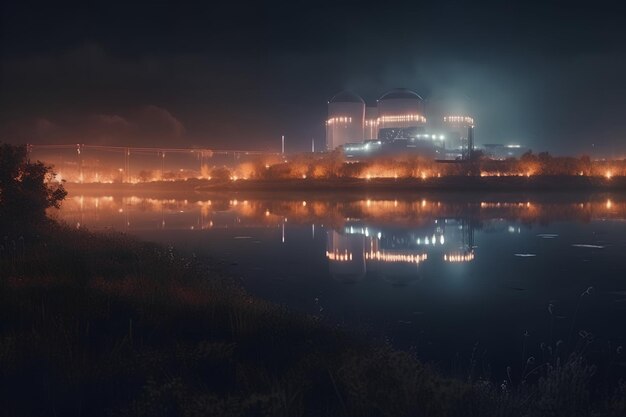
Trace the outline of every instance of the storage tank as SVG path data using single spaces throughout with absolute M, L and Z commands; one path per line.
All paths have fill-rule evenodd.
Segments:
M 334 96 L 328 103 L 328 118 L 326 121 L 326 145 L 328 150 L 333 150 L 347 143 L 363 141 L 364 137 L 365 102 L 361 97 L 353 93 L 346 91 L 342 91 Z
M 452 150 L 458 150 L 464 152 L 468 149 L 468 132 L 474 125 L 474 120 L 471 116 L 460 114 L 453 114 L 451 115 L 447 115 L 443 117 L 443 123 L 446 140 L 446 148 Z
M 424 110 L 423 99 L 413 90 L 402 88 L 398 88 L 389 91 L 381 96 L 378 100 L 378 138 L 387 141 L 392 141 L 398 139 L 408 139 L 417 137 L 417 134 L 423 131 L 426 123 L 426 119 L 424 115 Z

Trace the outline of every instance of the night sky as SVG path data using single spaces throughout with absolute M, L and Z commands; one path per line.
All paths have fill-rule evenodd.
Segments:
M 519 143 L 560 154 L 626 155 L 626 16 L 617 3 L 587 2 L 578 6 L 572 2 L 461 2 L 439 1 L 321 3 L 312 1 L 266 2 L 210 1 L 184 5 L 179 2 L 84 2 L 81 6 L 7 1 L 2 3 L 0 67 L 0 140 L 12 142 L 160 145 L 279 150 L 281 133 L 287 135 L 287 152 L 308 149 L 313 136 L 322 147 L 327 100 L 341 89 L 351 89 L 372 104 L 387 88 L 406 87 L 418 91 L 432 107 L 445 103 L 455 110 L 465 108 L 477 121 L 477 143 Z

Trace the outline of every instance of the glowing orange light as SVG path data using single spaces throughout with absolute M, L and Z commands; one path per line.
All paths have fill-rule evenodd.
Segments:
M 352 260 L 352 253 L 350 253 L 346 250 L 342 252 L 336 250 L 332 252 L 326 251 L 326 257 L 330 260 L 343 262 Z

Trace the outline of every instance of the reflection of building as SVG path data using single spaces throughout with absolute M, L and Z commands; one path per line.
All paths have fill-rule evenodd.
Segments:
M 358 234 L 341 234 L 335 231 L 329 231 L 327 234 L 327 250 L 326 255 L 329 261 L 330 272 L 333 277 L 343 282 L 355 282 L 360 280 L 364 277 L 366 272 L 365 255 L 365 236 Z
M 432 223 L 414 229 L 396 228 L 382 228 L 366 225 L 358 221 L 348 221 L 341 232 L 333 230 L 328 232 L 326 255 L 328 259 L 332 275 L 344 281 L 354 282 L 369 272 L 396 285 L 402 285 L 418 279 L 417 268 L 423 262 L 431 259 L 447 262 L 469 262 L 474 259 L 473 244 L 473 229 L 469 223 L 463 220 L 449 219 L 434 219 Z
M 359 141 L 363 140 L 364 134 L 365 103 L 362 98 L 355 94 L 345 91 L 343 91 L 334 96 L 328 103 L 328 118 L 326 122 L 326 141 L 327 149 L 332 150 L 347 143 Z

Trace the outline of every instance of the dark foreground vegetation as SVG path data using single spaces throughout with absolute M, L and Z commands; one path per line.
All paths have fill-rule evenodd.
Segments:
M 626 412 L 626 386 L 614 378 L 600 378 L 597 366 L 588 362 L 580 349 L 570 354 L 560 353 L 556 344 L 544 360 L 528 359 L 525 369 L 512 369 L 504 382 L 476 379 L 470 362 L 466 378 L 447 377 L 435 369 L 421 364 L 413 354 L 397 351 L 385 344 L 371 341 L 313 317 L 297 314 L 249 295 L 236 282 L 221 274 L 214 263 L 118 234 L 96 234 L 59 225 L 38 216 L 29 216 L 26 222 L 17 213 L 1 219 L 0 264 L 0 403 L 3 416 L 73 415 L 98 416 L 546 416 L 623 416 Z M 3 182 L 0 197 L 15 183 Z M 15 201 L 0 200 L 0 204 L 22 204 Z
M 300 315 L 250 296 L 235 283 L 199 260 L 153 244 L 139 242 L 121 235 L 101 235 L 50 224 L 27 231 L 25 238 L 8 236 L 3 243 L 0 288 L 0 398 L 4 415 L 135 415 L 298 416 L 302 415 L 405 416 L 580 416 L 593 415 L 622 416 L 626 410 L 625 388 L 616 383 L 591 389 L 596 370 L 580 355 L 554 357 L 538 369 L 539 362 L 529 365 L 522 375 L 503 382 L 468 379 L 448 378 L 418 361 L 413 355 L 371 342 L 309 316 Z

